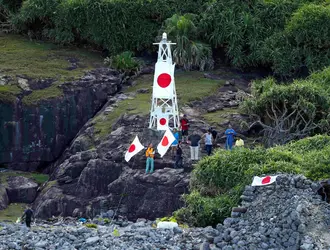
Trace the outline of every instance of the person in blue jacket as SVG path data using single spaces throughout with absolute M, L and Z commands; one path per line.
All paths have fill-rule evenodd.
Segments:
M 236 133 L 232 127 L 233 126 L 229 125 L 227 130 L 225 131 L 226 139 L 226 149 L 232 150 L 232 147 L 234 143 L 234 137 L 236 134 Z
M 175 140 L 172 144 L 171 146 L 172 148 L 171 152 L 172 157 L 175 157 L 176 153 L 179 140 L 179 134 L 178 130 L 174 128 L 173 130 L 173 134 L 175 138 Z

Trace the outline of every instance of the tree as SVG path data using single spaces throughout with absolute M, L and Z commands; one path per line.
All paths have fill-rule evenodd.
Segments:
M 300 81 L 296 81 L 289 85 L 277 84 L 273 78 L 268 79 L 254 82 L 252 88 L 252 96 L 246 99 L 242 104 L 242 109 L 253 117 L 256 123 L 260 124 L 263 128 L 263 138 L 266 146 L 270 146 L 284 144 L 292 140 L 300 139 L 313 134 L 329 130 L 329 118 L 330 98 L 328 92 L 322 87 L 317 84 L 311 79 Z
M 169 37 L 174 38 L 174 42 L 176 42 L 176 46 L 173 52 L 174 61 L 180 66 L 182 66 L 186 70 L 198 69 L 202 71 L 206 69 L 210 69 L 213 68 L 212 50 L 210 45 L 204 43 L 197 40 L 198 38 L 198 31 L 195 23 L 197 20 L 195 15 L 190 14 L 186 14 L 182 16 L 176 14 L 169 18 L 165 21 L 165 25 L 164 29 L 168 36 Z

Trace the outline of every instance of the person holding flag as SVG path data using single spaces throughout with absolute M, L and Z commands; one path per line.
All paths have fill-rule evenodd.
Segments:
M 148 174 L 149 170 L 149 165 L 150 167 L 150 173 L 153 173 L 154 169 L 154 159 L 155 151 L 153 147 L 153 145 L 154 144 L 150 143 L 146 151 L 146 158 L 147 156 L 146 165 L 146 174 Z

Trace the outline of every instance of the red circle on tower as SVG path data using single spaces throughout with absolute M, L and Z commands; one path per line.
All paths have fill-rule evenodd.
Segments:
M 157 82 L 160 87 L 165 88 L 169 86 L 171 82 L 171 77 L 170 75 L 166 73 L 163 73 L 159 75 L 157 79 Z
M 165 118 L 161 118 L 159 121 L 160 125 L 162 125 L 162 126 L 166 125 L 166 119 Z
M 129 153 L 133 152 L 136 148 L 137 147 L 133 144 L 131 145 L 130 146 L 128 150 Z

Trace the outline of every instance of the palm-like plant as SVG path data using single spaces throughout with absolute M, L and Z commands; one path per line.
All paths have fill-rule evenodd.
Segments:
M 173 56 L 175 63 L 181 66 L 186 70 L 191 70 L 197 68 L 202 71 L 213 67 L 212 51 L 210 46 L 197 40 L 198 36 L 198 32 L 197 28 L 195 24 L 196 20 L 196 16 L 191 14 L 186 14 L 182 16 L 175 14 L 170 18 L 166 19 L 164 27 L 166 33 L 167 32 L 169 37 L 173 37 L 176 43 L 176 47 L 173 52 Z

